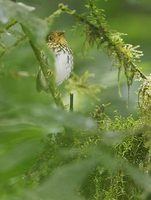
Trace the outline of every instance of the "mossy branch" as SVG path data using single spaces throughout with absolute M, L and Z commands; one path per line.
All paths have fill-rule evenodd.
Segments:
M 88 10 L 88 13 L 80 15 L 76 11 L 71 9 L 67 6 L 63 4 L 59 4 L 59 9 L 60 9 L 64 12 L 77 18 L 78 21 L 84 25 L 85 25 L 86 31 L 87 41 L 88 41 L 90 45 L 96 44 L 98 48 L 102 47 L 106 49 L 109 56 L 111 56 L 118 67 L 119 71 L 119 76 L 120 74 L 121 68 L 123 67 L 127 81 L 128 88 L 131 84 L 136 73 L 137 74 L 143 79 L 147 79 L 146 75 L 139 69 L 136 63 L 137 63 L 142 55 L 141 51 L 137 50 L 138 46 L 134 47 L 133 46 L 129 44 L 125 44 L 122 38 L 120 33 L 111 31 L 109 29 L 107 23 L 105 19 L 104 11 L 100 9 L 97 8 L 94 3 L 95 1 L 90 0 L 88 5 L 86 6 Z

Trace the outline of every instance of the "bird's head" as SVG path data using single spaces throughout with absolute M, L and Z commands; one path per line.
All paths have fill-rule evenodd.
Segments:
M 50 42 L 56 44 L 67 45 L 67 42 L 64 36 L 64 32 L 62 31 L 54 31 L 56 32 L 51 32 L 47 37 L 48 44 Z

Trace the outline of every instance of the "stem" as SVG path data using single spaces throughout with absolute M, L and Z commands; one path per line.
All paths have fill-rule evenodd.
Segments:
M 4 30 L 2 30 L 4 29 L 0 30 L 0 34 L 5 32 L 5 30 L 8 30 L 13 26 L 17 24 L 17 20 L 13 20 L 7 24 L 6 25 Z
M 147 79 L 147 76 L 134 64 L 132 64 L 133 67 L 138 74 L 139 72 L 139 74 L 142 79 Z
M 47 71 L 48 67 L 47 67 L 46 63 L 43 62 L 40 55 L 40 51 L 36 48 L 32 41 L 30 41 L 30 44 L 36 56 L 36 57 L 40 64 L 41 69 L 43 73 L 48 84 L 49 90 L 50 91 L 55 102 L 57 106 L 64 108 L 64 106 L 60 97 L 60 95 L 55 86 L 54 81 L 50 79 L 50 78 L 47 73 Z M 53 77 L 51 78 L 53 79 Z
M 70 111 L 72 112 L 73 111 L 73 107 L 74 97 L 73 93 L 70 93 Z
M 56 105 L 62 108 L 64 108 L 63 102 L 62 101 L 60 97 L 60 93 L 58 91 L 54 81 L 54 79 L 52 76 L 51 78 L 49 77 L 47 71 L 48 73 L 48 68 L 49 68 L 48 64 L 41 58 L 41 50 L 39 50 L 37 46 L 39 45 L 36 46 L 34 42 L 30 37 L 28 34 L 28 30 L 22 23 L 21 25 L 22 29 L 26 36 L 27 35 L 29 39 L 29 42 L 34 53 L 40 65 L 41 69 L 48 84 L 48 87 L 51 94 L 53 98 Z
M 14 46 L 9 47 L 11 48 L 4 49 L 4 51 L 0 54 L 0 58 L 11 51 L 13 49 L 21 44 L 26 41 L 27 36 L 25 35 L 24 35 L 18 39 L 13 45 Z

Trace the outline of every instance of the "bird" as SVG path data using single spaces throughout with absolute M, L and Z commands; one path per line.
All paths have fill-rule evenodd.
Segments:
M 46 39 L 48 48 L 52 51 L 54 58 L 54 67 L 55 73 L 54 71 L 55 77 L 55 81 L 57 86 L 61 85 L 64 81 L 68 79 L 71 74 L 73 67 L 73 55 L 72 51 L 69 46 L 66 39 L 65 40 L 65 35 L 63 31 L 54 31 L 49 34 Z M 37 90 L 39 91 L 43 90 L 47 92 L 49 91 L 49 88 L 47 82 L 41 69 L 39 67 L 39 70 L 37 76 Z M 49 74 L 49 71 L 48 72 Z

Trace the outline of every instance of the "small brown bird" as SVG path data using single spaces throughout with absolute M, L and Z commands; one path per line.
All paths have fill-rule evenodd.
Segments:
M 55 76 L 56 84 L 59 85 L 65 80 L 69 78 L 70 75 L 73 68 L 73 57 L 71 49 L 70 49 L 66 40 L 64 36 L 64 32 L 55 31 L 57 32 L 53 32 L 47 36 L 47 44 L 48 46 L 52 51 L 54 55 L 55 63 Z M 40 69 L 37 76 L 37 88 L 39 91 L 43 90 L 48 91 L 48 87 L 44 76 L 42 71 Z

